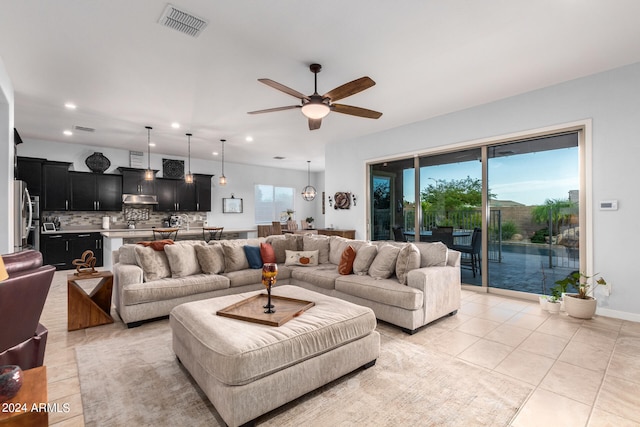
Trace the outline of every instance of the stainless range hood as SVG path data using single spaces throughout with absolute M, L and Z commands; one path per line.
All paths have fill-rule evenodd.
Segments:
M 135 206 L 154 205 L 158 204 L 156 195 L 150 195 L 128 194 L 123 194 L 122 199 L 124 205 Z

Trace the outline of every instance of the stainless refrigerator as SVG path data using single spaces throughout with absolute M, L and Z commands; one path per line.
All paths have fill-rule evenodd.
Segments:
M 14 229 L 14 253 L 28 248 L 40 250 L 39 239 L 40 232 L 39 217 L 39 197 L 30 195 L 28 190 L 24 181 L 14 181 L 14 202 L 15 212 L 14 216 L 15 220 Z

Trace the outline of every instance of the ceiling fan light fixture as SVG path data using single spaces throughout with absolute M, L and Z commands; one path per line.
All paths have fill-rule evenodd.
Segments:
M 312 119 L 321 119 L 327 116 L 330 111 L 330 107 L 326 104 L 322 102 L 316 102 L 310 101 L 301 107 L 301 111 L 307 118 Z
M 316 189 L 310 184 L 310 161 L 307 161 L 308 165 L 308 186 L 304 187 L 302 192 L 302 196 L 305 201 L 312 201 L 316 198 L 317 193 Z

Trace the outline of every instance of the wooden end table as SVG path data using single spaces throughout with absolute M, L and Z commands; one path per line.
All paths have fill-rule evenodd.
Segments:
M 18 393 L 11 399 L 2 403 L 2 409 L 0 412 L 0 426 L 25 427 L 44 427 L 48 426 L 48 414 L 46 407 L 48 402 L 46 368 L 45 366 L 35 368 L 23 371 L 23 383 Z
M 110 314 L 113 283 L 113 274 L 109 271 L 100 271 L 93 274 L 70 274 L 67 276 L 68 290 L 68 331 L 72 331 L 101 325 L 113 323 L 114 321 Z M 92 291 L 89 295 L 77 283 L 78 281 L 101 278 L 101 280 Z

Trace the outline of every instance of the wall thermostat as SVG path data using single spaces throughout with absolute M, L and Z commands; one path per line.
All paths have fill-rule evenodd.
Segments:
M 600 204 L 600 210 L 617 210 L 618 208 L 618 201 L 616 200 L 610 200 L 606 201 L 601 201 Z

